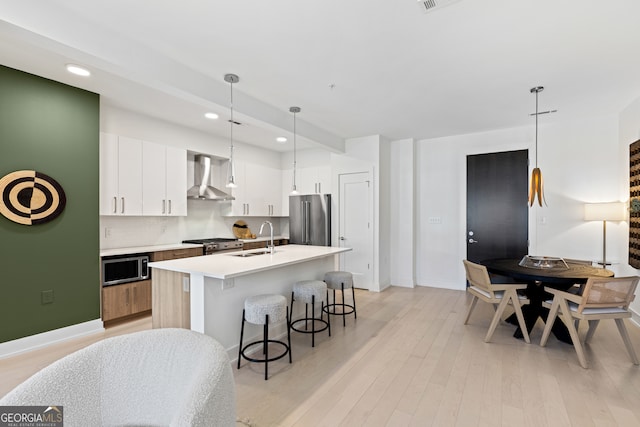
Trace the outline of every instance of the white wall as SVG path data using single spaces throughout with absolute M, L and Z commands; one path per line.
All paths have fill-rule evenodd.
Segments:
M 548 207 L 533 207 L 530 211 L 530 254 L 597 260 L 602 257 L 602 224 L 583 222 L 583 203 L 621 200 L 621 183 L 626 177 L 627 169 L 621 169 L 620 151 L 618 147 L 618 117 L 613 115 L 585 120 L 539 125 L 538 150 L 538 165 L 541 169 L 545 180 L 545 191 Z M 464 289 L 465 283 L 461 260 L 466 257 L 466 155 L 487 152 L 527 149 L 534 164 L 534 126 L 418 141 L 416 147 L 417 240 L 416 255 L 416 280 L 419 285 L 460 289 Z M 626 224 L 608 225 L 608 259 L 618 261 L 627 259 L 620 242 L 626 238 Z M 428 217 L 442 217 L 442 224 L 428 224 Z
M 380 247 L 379 256 L 379 275 L 378 280 L 380 284 L 380 288 L 383 289 L 391 285 L 390 279 L 391 263 L 391 206 L 391 142 L 382 137 L 380 141 L 379 180 L 379 205 L 378 209 L 379 215 L 379 239 L 378 243 Z
M 622 111 L 619 118 L 620 163 L 620 168 L 628 173 L 629 163 L 629 145 L 634 142 L 640 140 L 640 98 L 638 98 Z M 636 291 L 636 300 L 632 303 L 631 308 L 634 312 L 634 319 L 636 323 L 640 323 L 640 298 L 638 297 L 640 291 Z M 621 192 L 626 196 L 621 200 L 627 200 L 629 193 L 629 180 L 625 179 Z M 619 251 L 628 250 L 628 231 L 626 237 L 620 243 Z M 637 269 L 633 269 L 635 274 L 639 273 Z
M 373 250 L 373 283 L 369 289 L 373 291 L 380 291 L 390 286 L 390 249 L 389 236 L 390 230 L 389 205 L 389 194 L 390 154 L 389 143 L 378 135 L 349 139 L 345 143 L 346 151 L 344 155 L 331 154 L 333 181 L 332 192 L 335 196 L 333 197 L 332 208 L 333 239 L 338 239 L 338 212 L 339 184 L 337 176 L 343 173 L 370 172 L 372 177 L 374 239 Z M 386 181 L 381 185 L 382 179 Z
M 393 286 L 415 287 L 415 245 L 416 241 L 415 224 L 415 191 L 414 178 L 415 170 L 414 166 L 415 158 L 414 148 L 415 144 L 413 138 L 390 142 L 390 174 L 389 178 L 390 188 L 389 208 L 390 212 L 390 228 L 389 232 L 390 244 L 390 281 Z

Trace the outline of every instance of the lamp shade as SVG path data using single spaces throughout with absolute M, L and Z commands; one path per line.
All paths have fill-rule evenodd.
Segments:
M 620 202 L 612 202 L 610 203 L 589 203 L 585 204 L 585 213 L 584 217 L 585 221 L 622 221 L 626 219 L 626 207 L 624 203 Z

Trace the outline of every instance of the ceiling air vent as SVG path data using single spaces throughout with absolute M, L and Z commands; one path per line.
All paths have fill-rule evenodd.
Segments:
M 461 0 L 418 0 L 418 4 L 422 11 L 426 13 L 448 6 Z

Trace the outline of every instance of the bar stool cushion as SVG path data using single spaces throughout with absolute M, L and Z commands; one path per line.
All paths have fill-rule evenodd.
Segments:
M 325 273 L 324 280 L 329 288 L 338 290 L 342 289 L 343 283 L 345 289 L 351 288 L 353 285 L 353 277 L 352 273 L 344 271 L 333 271 Z
M 293 287 L 293 291 L 295 295 L 295 300 L 305 303 L 312 303 L 312 297 L 315 297 L 315 302 L 324 302 L 326 299 L 327 286 L 325 282 L 313 280 L 306 280 L 295 283 Z
M 277 323 L 286 321 L 287 313 L 287 302 L 285 297 L 281 295 L 271 294 L 265 294 L 263 295 L 258 295 L 247 298 L 244 303 L 245 313 L 245 320 L 253 324 L 261 325 L 265 325 L 265 316 L 269 314 L 269 323 Z

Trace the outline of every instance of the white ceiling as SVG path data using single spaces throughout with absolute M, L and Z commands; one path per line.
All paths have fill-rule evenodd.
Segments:
M 297 118 L 299 148 L 318 144 L 341 151 L 345 138 L 379 134 L 391 139 L 413 138 L 421 139 L 533 124 L 535 97 L 528 90 L 541 84 L 540 110 L 559 109 L 555 115 L 542 116 L 540 122 L 572 119 L 619 112 L 640 95 L 640 2 L 636 0 L 464 0 L 430 13 L 423 13 L 415 0 L 326 0 L 311 2 L 296 0 L 187 0 L 182 2 L 167 0 L 4 0 L 0 14 L 0 63 L 100 93 L 104 102 L 228 137 L 229 85 L 222 80 L 226 72 L 241 76 L 234 88 L 235 119 L 247 124 L 234 130 L 234 139 L 279 151 L 291 150 L 292 115 L 287 111 L 293 104 L 302 108 Z M 86 80 L 64 73 L 65 62 L 77 62 L 92 68 L 93 76 Z M 202 119 L 204 111 L 216 111 L 222 118 L 216 122 Z M 273 142 L 277 135 L 289 136 L 290 141 L 283 145 Z

